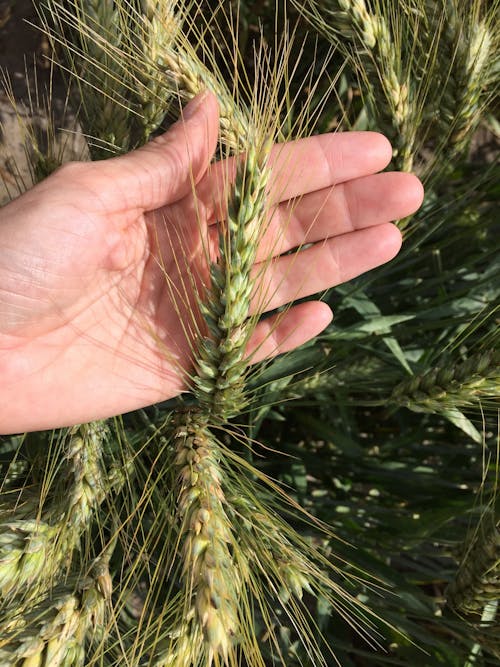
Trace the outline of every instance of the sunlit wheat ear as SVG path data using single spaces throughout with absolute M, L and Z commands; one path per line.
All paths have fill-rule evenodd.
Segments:
M 174 463 L 177 471 L 175 484 L 177 520 L 180 524 L 179 545 L 181 550 L 184 618 L 178 621 L 169 646 L 159 659 L 159 664 L 185 666 L 192 665 L 237 664 L 237 647 L 240 640 L 244 597 L 242 559 L 236 564 L 233 559 L 231 546 L 238 539 L 233 534 L 234 527 L 228 517 L 223 486 L 224 474 L 220 464 L 221 453 L 216 439 L 208 427 L 209 422 L 224 422 L 239 411 L 242 396 L 246 363 L 244 357 L 250 326 L 255 326 L 248 317 L 252 283 L 250 274 L 255 258 L 264 209 L 268 174 L 264 169 L 271 145 L 265 144 L 260 153 L 251 145 L 238 168 L 230 198 L 226 220 L 221 224 L 218 261 L 210 269 L 210 285 L 206 294 L 201 295 L 200 308 L 207 325 L 208 335 L 198 346 L 194 390 L 200 409 L 181 414 L 172 441 L 176 453 Z
M 176 11 L 177 0 L 144 0 L 141 4 L 142 13 L 135 13 L 132 8 L 123 3 L 127 18 L 126 24 L 130 31 L 128 40 L 131 48 L 130 57 L 131 62 L 142 60 L 143 64 L 137 74 L 142 80 L 142 86 L 137 87 L 136 96 L 139 101 L 139 121 L 142 128 L 142 133 L 138 140 L 140 144 L 148 140 L 153 132 L 158 129 L 166 114 L 172 97 L 172 90 L 165 82 L 163 71 L 165 64 L 163 55 L 174 48 L 182 23 L 179 15 Z M 137 54 L 142 53 L 142 58 Z
M 494 403 L 500 394 L 500 358 L 497 350 L 494 349 L 473 355 L 460 363 L 451 363 L 446 367 L 435 367 L 421 375 L 417 375 L 401 383 L 394 389 L 390 400 L 418 412 L 441 412 L 447 409 L 478 406 L 483 403 L 485 407 Z
M 474 131 L 480 120 L 489 96 L 491 95 L 490 86 L 493 82 L 493 76 L 496 59 L 494 54 L 498 46 L 499 36 L 498 23 L 494 15 L 495 7 L 493 2 L 491 9 L 482 8 L 478 3 L 471 2 L 465 6 L 455 0 L 446 0 L 446 18 L 440 42 L 440 54 L 448 68 L 444 85 L 439 123 L 446 140 L 445 153 L 449 159 L 455 159 L 461 155 L 467 147 Z M 487 14 L 481 18 L 480 13 Z
M 45 504 L 38 506 L 44 494 L 42 488 L 26 489 L 26 505 L 21 494 L 21 502 L 10 509 L 4 506 L 0 518 L 0 599 L 3 609 L 17 608 L 17 595 L 22 599 L 34 598 L 50 589 L 70 566 L 76 550 L 80 549 L 82 540 L 90 529 L 96 512 L 107 496 L 125 483 L 127 469 L 114 464 L 106 471 L 103 459 L 103 440 L 109 435 L 103 423 L 95 423 L 83 426 L 63 443 L 63 461 L 49 485 Z
M 377 1 L 373 7 L 363 0 L 309 0 L 305 3 L 295 3 L 297 8 L 311 21 L 317 30 L 343 50 L 358 72 L 362 83 L 367 85 L 368 98 L 378 122 L 380 131 L 386 133 L 393 144 L 395 152 L 394 158 L 396 166 L 404 170 L 411 170 L 416 136 L 415 101 L 411 95 L 410 84 L 410 73 L 402 61 L 400 40 L 405 38 L 400 32 L 401 25 L 396 24 L 390 25 L 389 18 L 395 22 L 398 14 L 384 12 Z M 351 41 L 351 47 L 345 43 L 346 39 Z
M 227 217 L 219 234 L 219 261 L 210 267 L 211 286 L 199 305 L 207 325 L 209 336 L 201 343 L 196 363 L 197 373 L 194 379 L 194 392 L 200 404 L 212 420 L 225 420 L 241 411 L 243 398 L 242 387 L 246 364 L 245 349 L 251 331 L 256 325 L 249 317 L 250 302 L 253 286 L 251 272 L 255 259 L 262 226 L 266 199 L 266 188 L 269 175 L 266 164 L 271 145 L 266 145 L 259 154 L 256 147 L 251 145 L 244 159 L 238 168 L 228 207 Z
M 246 368 L 245 347 L 257 321 L 248 317 L 253 286 L 251 270 L 265 223 L 269 144 L 252 142 L 238 165 L 234 182 L 230 187 L 226 219 L 219 224 L 219 255 L 210 272 L 210 287 L 200 300 L 200 308 L 207 326 L 207 337 L 199 341 L 192 389 L 199 406 L 178 415 L 178 426 L 171 438 L 175 453 L 174 464 L 178 472 L 175 484 L 176 518 L 180 522 L 178 552 L 173 555 L 180 564 L 184 591 L 181 599 L 182 617 L 176 622 L 170 643 L 158 664 L 173 665 L 238 664 L 243 655 L 250 665 L 264 665 L 256 632 L 257 620 L 253 607 L 257 608 L 277 656 L 273 606 L 277 600 L 297 631 L 298 639 L 317 665 L 325 664 L 308 611 L 301 602 L 304 592 L 331 600 L 336 609 L 348 609 L 346 616 L 356 616 L 357 604 L 329 579 L 327 562 L 261 501 L 258 491 L 246 483 L 246 476 L 260 475 L 249 463 L 247 471 L 240 459 L 214 436 L 214 425 L 223 428 L 228 419 L 239 414 L 244 406 Z
M 134 114 L 129 98 L 128 72 L 125 63 L 126 44 L 123 37 L 128 33 L 122 22 L 122 14 L 112 0 L 71 0 L 66 6 L 56 0 L 48 0 L 39 7 L 42 26 L 55 48 L 62 52 L 65 66 L 80 92 L 79 120 L 85 135 L 95 139 L 95 143 L 89 142 L 92 159 L 101 159 L 126 150 L 130 147 L 132 125 Z
M 187 101 L 207 88 L 216 94 L 219 102 L 220 124 L 224 143 L 235 151 L 240 149 L 240 137 L 248 134 L 249 128 L 247 117 L 236 105 L 223 85 L 215 79 L 214 75 L 204 67 L 190 48 L 189 43 L 182 45 L 175 50 L 166 50 L 163 55 L 164 67 L 164 74 L 170 88 L 178 93 L 181 100 Z
M 77 578 L 73 577 L 51 590 L 50 594 L 38 597 L 31 608 L 21 616 L 11 615 L 6 622 L 0 617 L 3 627 L 3 631 L 0 640 L 0 664 L 24 667 L 61 667 L 82 666 L 86 664 L 86 651 L 92 643 L 101 641 L 112 586 L 106 558 L 95 562 L 88 573 Z
M 216 655 L 226 662 L 232 657 L 234 644 L 239 633 L 241 573 L 233 561 L 230 545 L 234 540 L 231 524 L 226 513 L 224 492 L 222 487 L 223 476 L 219 463 L 220 454 L 215 439 L 204 423 L 202 416 L 190 414 L 173 434 L 176 452 L 175 464 L 177 471 L 177 517 L 181 528 L 181 559 L 183 563 L 182 577 L 184 584 L 185 625 L 179 629 L 180 635 L 175 642 L 175 651 L 179 652 L 187 640 L 190 646 L 198 644 L 207 656 L 207 664 L 212 664 Z

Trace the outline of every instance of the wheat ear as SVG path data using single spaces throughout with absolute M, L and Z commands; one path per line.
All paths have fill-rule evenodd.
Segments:
M 81 105 L 78 116 L 85 134 L 96 142 L 88 144 L 92 159 L 100 159 L 112 156 L 115 152 L 124 152 L 130 148 L 130 139 L 133 116 L 129 99 L 130 85 L 127 80 L 128 70 L 124 63 L 126 30 L 123 24 L 123 16 L 112 0 L 70 0 L 68 8 L 57 0 L 47 0 L 47 17 L 42 10 L 42 25 L 55 47 L 59 45 L 65 57 L 67 66 L 80 87 Z
M 112 585 L 108 567 L 108 555 L 95 562 L 88 576 L 57 586 L 52 590 L 49 596 L 41 598 L 31 609 L 20 617 L 13 616 L 2 634 L 0 641 L 0 665 L 8 667 L 73 667 L 86 665 L 86 645 L 101 637 L 105 624 L 107 604 L 110 598 Z
M 137 58 L 136 49 L 144 55 L 140 59 L 140 69 L 137 73 L 137 78 L 142 84 L 137 93 L 141 110 L 140 119 L 142 126 L 142 135 L 139 139 L 140 144 L 147 142 L 151 135 L 160 125 L 166 114 L 170 100 L 173 94 L 171 87 L 166 84 L 163 70 L 166 64 L 162 55 L 169 52 L 174 48 L 181 26 L 181 21 L 174 11 L 178 0 L 146 0 L 143 4 L 143 12 L 139 19 L 131 17 L 132 22 L 137 23 L 134 30 L 135 39 L 131 40 L 134 51 L 129 62 L 134 63 Z
M 402 382 L 395 387 L 390 398 L 390 403 L 407 407 L 415 412 L 440 412 L 446 409 L 475 406 L 490 399 L 496 400 L 500 393 L 500 356 L 496 350 L 491 350 L 473 355 L 461 363 L 451 364 L 445 367 L 436 367 L 420 375 L 416 375 Z
M 395 166 L 405 171 L 410 171 L 413 163 L 414 146 L 416 138 L 416 124 L 413 119 L 409 82 L 406 76 L 401 70 L 401 57 L 394 45 L 393 37 L 385 16 L 370 9 L 365 0 L 309 0 L 304 4 L 295 1 L 297 7 L 313 24 L 318 31 L 335 44 L 340 46 L 362 75 L 370 93 L 369 100 L 380 130 L 386 134 L 393 144 Z M 346 38 L 352 42 L 355 48 L 355 54 L 343 44 Z
M 251 136 L 251 125 L 248 113 L 239 108 L 234 99 L 221 81 L 221 77 L 216 77 L 209 69 L 204 66 L 189 45 L 182 43 L 173 48 L 167 48 L 162 51 L 161 56 L 164 68 L 163 72 L 166 80 L 166 85 L 184 101 L 188 101 L 201 92 L 207 89 L 212 91 L 217 97 L 219 104 L 221 141 L 226 146 L 235 152 L 240 152 L 242 148 L 242 139 Z
M 488 603 L 499 599 L 500 595 L 500 522 L 489 516 L 490 522 L 483 518 L 475 539 L 468 549 L 455 578 L 446 591 L 446 597 L 449 605 L 459 613 L 479 615 Z
M 225 497 L 221 482 L 223 478 L 219 464 L 220 452 L 216 441 L 202 417 L 187 412 L 182 425 L 178 427 L 174 435 L 176 458 L 178 497 L 177 511 L 181 526 L 182 559 L 184 563 L 182 573 L 187 604 L 187 616 L 174 642 L 170 658 L 164 664 L 186 665 L 197 664 L 192 658 L 193 646 L 206 651 L 209 666 L 218 655 L 227 663 L 232 653 L 233 645 L 239 631 L 239 592 L 241 588 L 241 577 L 230 552 L 230 544 L 234 541 L 231 524 L 225 510 Z
M 439 119 L 442 130 L 447 138 L 446 152 L 448 153 L 447 159 L 463 154 L 480 119 L 484 101 L 484 92 L 492 74 L 495 64 L 493 35 L 486 20 L 478 20 L 471 11 L 462 16 L 455 0 L 446 0 L 446 20 L 440 44 L 441 56 L 450 64 L 447 79 L 443 82 L 444 88 Z
M 81 535 L 89 529 L 98 508 L 109 494 L 122 486 L 127 478 L 128 470 L 114 465 L 106 472 L 103 463 L 103 442 L 109 435 L 104 423 L 96 422 L 78 428 L 68 441 L 66 452 L 66 476 L 60 471 L 57 485 L 53 490 L 54 497 L 49 506 L 42 510 L 40 518 L 24 518 L 28 516 L 36 517 L 38 509 L 32 493 L 27 504 L 10 512 L 3 508 L 0 524 L 0 597 L 4 605 L 11 603 L 16 595 L 33 597 L 48 589 L 61 574 L 61 568 L 68 568 L 75 550 L 79 547 Z M 20 512 L 22 518 L 16 518 Z
M 208 328 L 209 336 L 201 343 L 196 364 L 197 373 L 194 379 L 194 392 L 200 404 L 212 420 L 226 420 L 242 410 L 243 398 L 244 373 L 247 363 L 244 357 L 246 344 L 254 324 L 249 317 L 250 301 L 253 289 L 251 270 L 255 260 L 258 242 L 264 226 L 263 216 L 266 204 L 266 187 L 269 177 L 269 172 L 266 166 L 270 146 L 266 145 L 260 150 L 251 143 L 248 151 L 238 168 L 232 195 L 229 202 L 225 230 L 222 226 L 219 236 L 219 261 L 211 266 L 211 285 L 206 298 L 201 302 L 200 307 Z

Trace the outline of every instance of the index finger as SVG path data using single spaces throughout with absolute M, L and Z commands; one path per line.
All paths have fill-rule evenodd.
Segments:
M 275 145 L 272 150 L 269 162 L 271 170 L 271 187 L 269 203 L 274 204 L 357 178 L 375 173 L 385 168 L 391 160 L 392 150 L 390 143 L 383 135 L 375 132 L 346 132 L 319 135 Z M 212 165 L 196 188 L 196 198 L 203 206 L 208 215 L 208 222 L 212 223 L 224 217 L 226 208 L 228 188 L 234 181 L 239 158 L 229 158 Z

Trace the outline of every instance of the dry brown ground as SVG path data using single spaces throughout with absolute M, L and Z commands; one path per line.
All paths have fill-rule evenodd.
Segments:
M 31 182 L 22 134 L 28 129 L 34 130 L 43 150 L 47 129 L 47 114 L 43 104 L 50 81 L 50 53 L 46 39 L 31 23 L 36 23 L 36 15 L 32 0 L 0 0 L 0 60 L 1 78 L 4 84 L 0 89 L 0 205 L 17 193 L 18 189 L 27 187 Z M 61 144 L 65 146 L 68 158 L 78 157 L 82 149 L 82 138 L 64 130 L 71 125 L 71 117 L 65 118 L 65 86 L 60 76 L 54 76 L 52 83 L 52 112 L 57 135 Z M 17 117 L 5 88 L 6 75 L 17 105 Z M 37 84 L 35 87 L 35 71 Z

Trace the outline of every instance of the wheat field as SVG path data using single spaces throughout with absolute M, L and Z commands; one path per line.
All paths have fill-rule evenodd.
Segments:
M 140 147 L 179 120 L 185 103 L 207 88 L 216 96 L 220 111 L 217 158 L 236 161 L 234 180 L 223 174 L 222 194 L 225 222 L 218 225 L 215 252 L 206 251 L 207 270 L 186 328 L 190 331 L 192 368 L 185 380 L 189 390 L 176 398 L 110 419 L 60 429 L 0 437 L 0 667 L 63 667 L 90 665 L 144 667 L 369 667 L 395 665 L 486 667 L 500 663 L 500 523 L 498 510 L 500 395 L 500 269 L 498 205 L 499 0 L 289 0 L 44 0 L 34 5 L 33 22 L 46 47 L 35 68 L 26 64 L 30 95 L 21 103 L 8 66 L 3 75 L 3 180 L 6 198 L 14 198 L 70 160 L 102 160 Z M 384 132 L 394 146 L 390 170 L 415 171 L 425 184 L 426 198 L 418 213 L 397 222 L 404 236 L 403 250 L 394 261 L 319 296 L 334 309 L 335 319 L 315 340 L 273 359 L 249 366 L 246 348 L 271 300 L 252 270 L 261 240 L 271 224 L 270 155 L 272 143 L 349 129 Z M 165 270 L 165 286 L 181 313 L 189 285 L 171 285 Z M 8 144 L 14 122 L 22 138 L 22 150 Z M 289 306 L 272 311 L 278 323 Z

